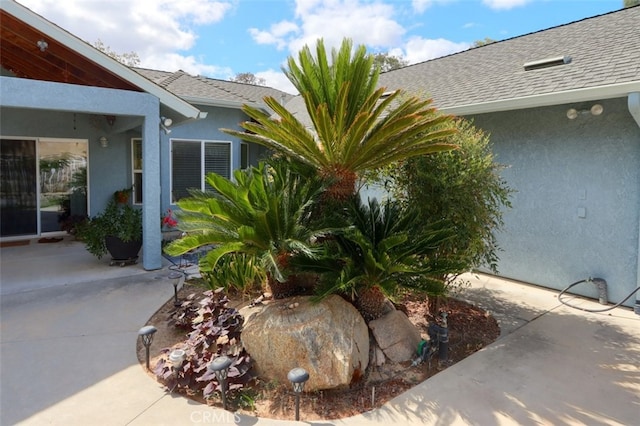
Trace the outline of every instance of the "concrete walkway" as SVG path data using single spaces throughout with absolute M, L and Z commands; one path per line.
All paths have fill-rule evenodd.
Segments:
M 60 265 L 48 264 L 46 260 L 31 264 L 27 276 L 41 276 L 30 289 L 29 282 L 21 282 L 14 265 L 21 259 L 2 248 L 0 371 L 0 424 L 5 425 L 176 425 L 207 424 L 278 425 L 296 423 L 238 416 L 168 394 L 138 364 L 135 351 L 137 331 L 163 302 L 170 298 L 173 290 L 166 270 L 146 272 L 137 266 L 122 268 L 104 266 L 91 275 L 65 282 L 55 281 Z M 472 284 L 459 296 L 492 311 L 501 324 L 503 334 L 495 343 L 440 373 L 377 410 L 340 421 L 303 422 L 315 425 L 540 425 L 640 425 L 640 317 L 627 308 L 599 314 L 588 313 L 560 305 L 555 292 L 486 276 L 465 276 Z M 591 301 L 571 300 L 584 306 L 601 307 Z

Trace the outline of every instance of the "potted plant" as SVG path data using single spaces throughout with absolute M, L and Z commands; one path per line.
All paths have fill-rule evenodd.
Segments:
M 99 259 L 108 252 L 112 255 L 112 263 L 117 262 L 123 265 L 128 262 L 135 263 L 142 244 L 142 211 L 134 208 L 128 204 L 122 203 L 117 194 L 123 191 L 117 191 L 107 205 L 104 211 L 79 226 L 77 230 L 78 237 L 83 240 L 88 251 Z

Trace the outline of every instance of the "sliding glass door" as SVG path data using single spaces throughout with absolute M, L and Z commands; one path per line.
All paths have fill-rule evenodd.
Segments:
M 38 144 L 40 186 L 39 197 L 40 201 L 39 206 L 41 233 L 55 232 L 63 230 L 65 223 L 87 214 L 87 140 L 73 140 L 39 139 Z
M 2 213 L 1 237 L 22 236 L 31 236 L 64 230 L 65 224 L 87 214 L 87 140 L 51 139 L 42 139 L 37 140 L 1 139 L 0 156 L 2 160 L 1 175 L 1 191 L 0 198 Z
M 0 201 L 1 237 L 25 235 L 35 235 L 38 231 L 38 212 L 37 207 L 38 199 L 36 141 L 25 139 L 0 139 Z

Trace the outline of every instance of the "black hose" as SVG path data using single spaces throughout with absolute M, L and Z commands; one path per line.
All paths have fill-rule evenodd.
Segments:
M 600 309 L 589 309 L 576 306 L 568 303 L 561 298 L 568 290 L 577 285 L 584 282 L 591 282 L 592 280 L 591 278 L 587 278 L 573 283 L 563 290 L 558 294 L 558 300 L 565 305 L 570 307 L 576 309 L 588 312 L 595 313 L 604 312 L 612 310 L 620 306 L 627 300 L 635 293 L 640 290 L 640 286 L 634 290 L 626 297 L 621 301 L 614 305 L 606 308 Z

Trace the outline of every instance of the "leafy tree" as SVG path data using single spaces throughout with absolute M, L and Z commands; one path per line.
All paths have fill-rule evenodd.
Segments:
M 636 6 L 640 5 L 640 0 L 623 0 L 623 8 L 627 8 Z
M 378 53 L 374 55 L 374 65 L 378 67 L 381 72 L 385 72 L 401 68 L 407 66 L 409 62 L 399 57 L 390 55 L 389 53 Z
M 248 132 L 228 129 L 222 131 L 247 141 L 261 144 L 290 159 L 310 166 L 326 181 L 331 183 L 327 190 L 327 198 L 331 200 L 346 200 L 355 194 L 355 184 L 358 174 L 368 169 L 375 169 L 409 157 L 452 149 L 453 145 L 444 142 L 444 138 L 455 132 L 450 117 L 440 114 L 431 105 L 431 100 L 404 96 L 400 90 L 385 94 L 385 88 L 377 88 L 379 70 L 372 72 L 374 57 L 366 54 L 364 45 L 353 49 L 351 40 L 345 39 L 339 50 L 332 49 L 330 62 L 322 40 L 318 40 L 315 56 L 307 45 L 300 51 L 297 64 L 293 57 L 288 58 L 288 69 L 283 70 L 303 98 L 313 126 L 312 131 L 273 97 L 265 97 L 264 102 L 280 117 L 274 120 L 271 114 L 245 104 L 243 110 L 252 120 L 239 124 Z
M 113 50 L 108 46 L 103 43 L 99 38 L 97 41 L 93 43 L 94 47 L 99 50 L 106 54 L 112 58 L 128 66 L 133 67 L 140 65 L 140 59 L 137 53 L 133 51 L 125 53 L 118 53 Z
M 490 44 L 494 43 L 497 41 L 487 37 L 486 37 L 482 40 L 477 40 L 473 42 L 472 47 L 473 48 L 474 48 Z
M 246 72 L 244 73 L 239 73 L 234 77 L 229 80 L 231 81 L 241 83 L 256 85 L 265 86 L 267 81 L 263 78 L 256 77 L 253 73 Z
M 497 273 L 498 249 L 495 233 L 503 225 L 502 216 L 503 207 L 510 207 L 509 195 L 513 192 L 499 174 L 504 167 L 494 161 L 489 137 L 467 120 L 457 119 L 456 124 L 458 132 L 449 139 L 459 147 L 457 150 L 426 156 L 415 157 L 398 164 L 389 174 L 395 185 L 395 197 L 403 201 L 407 207 L 415 210 L 420 218 L 418 222 L 427 227 L 442 220 L 447 220 L 454 226 L 455 236 L 447 240 L 438 248 L 437 255 L 440 259 L 455 258 L 462 261 L 460 269 L 447 271 L 451 274 L 461 273 L 484 264 Z

